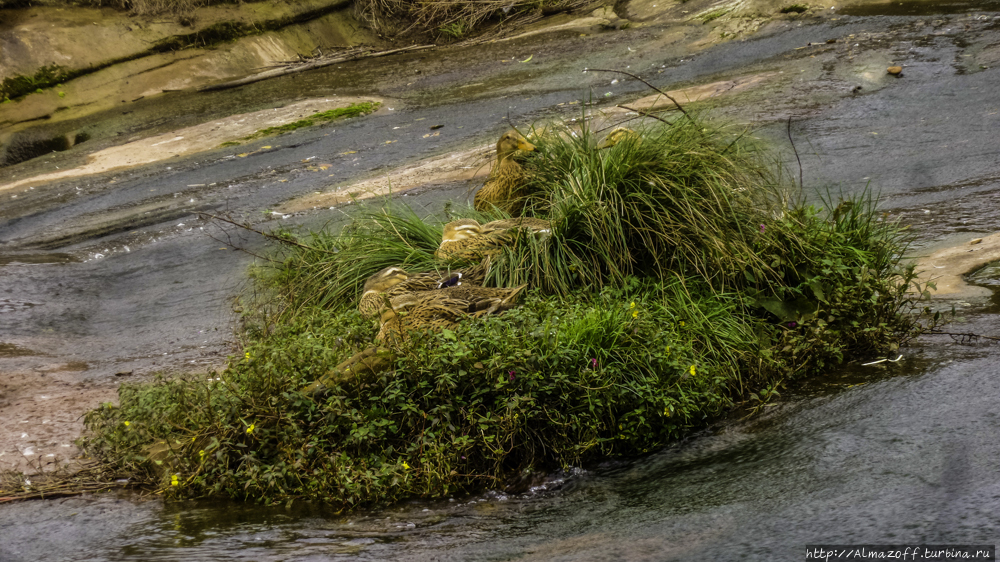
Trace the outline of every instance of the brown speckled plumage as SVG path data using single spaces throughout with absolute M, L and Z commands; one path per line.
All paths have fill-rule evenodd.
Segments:
M 504 134 L 499 140 L 496 147 L 497 153 L 497 160 L 492 169 L 488 179 L 474 197 L 474 206 L 476 210 L 483 212 L 491 210 L 494 206 L 517 215 L 523 207 L 523 186 L 526 176 L 522 167 L 514 160 L 513 156 L 517 150 L 533 151 L 535 147 L 515 131 L 511 130 Z
M 467 284 L 438 290 L 406 294 L 395 297 L 390 301 L 391 307 L 382 312 L 380 330 L 375 339 L 386 345 L 393 346 L 405 341 L 407 334 L 417 330 L 436 330 L 453 327 L 463 320 L 469 318 L 475 318 L 504 311 L 513 307 L 527 285 L 509 289 L 486 288 Z
M 387 300 L 408 293 L 435 290 L 442 287 L 468 283 L 478 285 L 484 281 L 490 264 L 485 262 L 471 267 L 449 272 L 425 272 L 410 274 L 396 266 L 387 267 L 371 276 L 365 283 L 359 303 L 359 312 L 366 318 L 375 317 L 385 309 Z

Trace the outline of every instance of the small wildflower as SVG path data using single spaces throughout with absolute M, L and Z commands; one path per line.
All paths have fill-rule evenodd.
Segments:
M 252 434 L 255 428 L 255 424 L 253 423 L 252 423 L 247 427 L 246 432 L 248 435 Z
M 203 460 L 204 460 L 206 453 L 204 450 L 200 450 L 199 453 L 200 459 Z
M 630 305 L 630 309 L 634 309 L 636 308 L 636 304 L 633 300 Z
M 248 350 L 245 354 L 245 358 L 246 360 L 250 360 L 251 356 L 250 352 Z
M 637 311 L 633 311 L 632 316 L 635 319 L 637 319 L 639 314 L 640 313 L 636 310 Z
M 669 417 L 671 414 L 669 410 L 669 408 L 664 408 L 663 415 Z
M 510 372 L 509 370 L 509 381 L 512 382 L 515 380 L 515 376 L 516 372 L 515 370 L 511 370 Z
M 759 226 L 761 234 L 762 233 L 764 233 L 766 228 L 765 224 L 760 224 Z
M 461 460 L 466 460 L 466 457 L 465 456 L 461 456 Z
M 684 321 L 680 321 L 679 324 L 680 327 L 684 327 L 686 325 Z
M 130 421 L 124 421 L 124 426 L 129 427 L 131 425 Z
M 797 326 L 797 322 L 791 321 L 793 322 L 788 322 L 787 325 L 788 328 L 794 328 Z
M 407 470 L 408 470 L 411 468 L 405 460 L 402 464 L 403 468 Z
M 592 369 L 596 369 L 598 365 L 598 361 L 597 358 L 592 358 L 591 361 L 591 367 Z
M 178 486 L 179 484 L 179 478 L 177 474 L 175 474 L 171 476 L 171 486 Z
M 692 376 L 696 375 L 696 367 L 695 365 L 691 365 L 689 368 L 690 375 Z

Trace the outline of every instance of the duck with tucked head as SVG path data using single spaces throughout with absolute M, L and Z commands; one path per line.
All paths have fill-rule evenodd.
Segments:
M 513 157 L 517 150 L 534 151 L 536 146 L 528 142 L 518 131 L 511 130 L 504 134 L 496 144 L 497 160 L 492 169 L 488 178 L 481 189 L 477 192 L 474 198 L 474 206 L 476 210 L 484 212 L 496 207 L 511 213 L 519 213 L 523 207 L 523 191 L 526 175 L 520 164 L 515 161 Z
M 460 219 L 445 225 L 441 243 L 434 256 L 442 260 L 456 259 L 471 260 L 483 259 L 495 253 L 502 247 L 511 243 L 516 236 L 531 233 L 537 235 L 549 234 L 551 228 L 549 221 L 531 217 L 521 217 L 494 221 L 482 225 L 473 219 Z
M 398 266 L 387 267 L 373 274 L 364 285 L 358 308 L 364 318 L 376 317 L 386 307 L 387 300 L 404 294 L 456 286 L 466 283 L 478 285 L 484 281 L 489 268 L 489 262 L 485 261 L 472 267 L 454 271 L 443 275 L 437 272 L 426 272 L 410 274 Z
M 511 289 L 491 288 L 469 285 L 464 285 L 432 291 L 427 291 L 398 295 L 390 300 L 390 306 L 382 312 L 380 330 L 375 340 L 383 345 L 395 346 L 403 342 L 409 333 L 419 330 L 437 330 L 453 327 L 463 320 L 469 318 L 477 318 L 490 314 L 502 312 L 514 307 L 527 285 L 522 285 Z

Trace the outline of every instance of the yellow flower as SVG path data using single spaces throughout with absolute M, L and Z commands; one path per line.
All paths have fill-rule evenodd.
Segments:
M 201 459 L 203 460 L 206 454 L 207 453 L 203 450 L 200 450 L 199 453 Z
M 129 421 L 124 421 L 124 425 L 127 427 L 131 425 Z
M 402 465 L 404 469 L 408 470 L 411 468 L 405 460 Z
M 669 417 L 671 414 L 669 410 L 669 408 L 665 408 L 663 412 L 663 415 Z
M 255 428 L 255 424 L 253 423 L 252 423 L 247 427 L 246 432 L 248 435 L 252 434 Z
M 679 324 L 680 327 L 684 327 L 685 326 L 685 322 L 684 321 L 680 321 Z
M 245 354 L 245 359 L 248 360 L 251 358 L 251 355 L 249 351 L 248 350 Z
M 171 476 L 171 486 L 177 486 L 179 485 L 179 481 L 177 473 Z
M 633 311 L 632 316 L 636 320 L 639 314 L 637 310 Z
M 696 375 L 696 367 L 695 365 L 691 365 L 689 368 L 690 375 L 692 376 Z
M 630 305 L 630 309 L 634 309 L 636 308 L 636 304 L 633 300 Z

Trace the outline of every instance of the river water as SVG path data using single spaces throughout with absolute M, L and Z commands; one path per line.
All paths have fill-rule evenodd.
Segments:
M 999 230 L 1000 162 L 1000 13 L 996 4 L 906 2 L 819 21 L 780 23 L 749 39 L 713 47 L 687 60 L 677 44 L 657 41 L 661 30 L 650 26 L 606 35 L 597 48 L 573 38 L 538 39 L 470 51 L 484 58 L 542 52 L 559 53 L 541 72 L 461 64 L 454 52 L 436 58 L 390 58 L 359 68 L 332 68 L 207 98 L 178 93 L 176 107 L 210 114 L 224 99 L 251 109 L 298 94 L 374 92 L 403 101 L 397 111 L 296 133 L 242 161 L 223 149 L 142 169 L 59 183 L 43 196 L 28 194 L 0 210 L 0 369 L 30 369 L 43 355 L 86 364 L 78 377 L 108 381 L 118 372 L 142 373 L 218 363 L 230 348 L 233 295 L 240 289 L 250 257 L 232 248 L 264 249 L 253 237 L 237 241 L 192 214 L 194 210 L 224 211 L 270 225 L 314 226 L 345 220 L 341 211 L 264 221 L 263 210 L 326 185 L 302 169 L 302 160 L 354 151 L 358 155 L 333 161 L 331 181 L 348 181 L 394 165 L 495 139 L 506 123 L 573 115 L 563 104 L 610 91 L 609 105 L 646 93 L 640 83 L 581 73 L 587 67 L 668 69 L 653 82 L 667 87 L 765 72 L 775 77 L 766 86 L 718 103 L 719 115 L 760 122 L 759 136 L 786 148 L 784 117 L 793 116 L 793 133 L 811 192 L 876 188 L 884 194 L 884 209 L 914 227 L 920 248 L 945 245 Z M 737 414 L 666 450 L 641 459 L 581 468 L 550 476 L 524 495 L 493 492 L 343 515 L 323 506 L 298 503 L 277 508 L 219 502 L 163 503 L 124 494 L 0 506 L 0 562 L 36 560 L 801 560 L 807 543 L 995 543 L 1000 531 L 999 351 L 987 344 L 963 345 L 944 337 L 929 337 L 903 350 L 901 362 L 870 367 L 850 366 L 784 390 L 780 402 L 749 418 Z M 962 331 L 1000 334 L 993 302 L 961 302 Z M 429 212 L 465 196 L 472 185 L 460 182 L 400 198 Z M 47 170 L 83 157 L 72 151 L 14 167 L 18 174 Z M 444 125 L 434 144 L 421 142 L 429 124 Z M 889 61 L 906 65 L 903 79 L 884 74 Z M 149 204 L 166 212 L 135 222 Z M 152 116 L 170 111 L 153 105 L 135 108 Z M 469 83 L 479 83 L 474 94 L 462 95 Z M 417 63 L 428 72 L 412 78 Z

